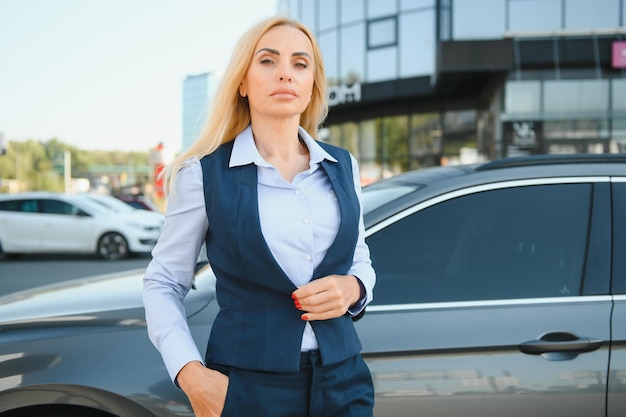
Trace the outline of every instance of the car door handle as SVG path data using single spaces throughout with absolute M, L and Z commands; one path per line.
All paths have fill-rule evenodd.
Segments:
M 578 353 L 582 353 L 594 351 L 600 348 L 603 344 L 603 340 L 587 338 L 588 337 L 579 337 L 570 333 L 563 332 L 547 333 L 537 340 L 533 340 L 522 343 L 519 346 L 520 351 L 528 354 L 539 355 L 547 353 L 565 352 Z

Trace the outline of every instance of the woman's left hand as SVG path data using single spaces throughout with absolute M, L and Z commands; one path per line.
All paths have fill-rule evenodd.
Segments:
M 351 306 L 358 302 L 361 296 L 361 287 L 356 277 L 352 275 L 330 275 L 312 281 L 294 291 L 292 295 L 296 308 L 304 312 L 302 319 L 307 321 L 320 320 L 324 320 L 343 316 Z

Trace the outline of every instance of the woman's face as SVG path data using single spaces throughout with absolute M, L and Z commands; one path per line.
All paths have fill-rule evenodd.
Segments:
M 276 26 L 264 34 L 259 40 L 254 51 L 253 58 L 241 86 L 241 90 L 247 95 L 252 119 L 260 117 L 283 118 L 299 117 L 305 110 L 310 102 L 314 83 L 314 71 L 313 50 L 311 42 L 305 34 L 299 30 L 289 26 Z

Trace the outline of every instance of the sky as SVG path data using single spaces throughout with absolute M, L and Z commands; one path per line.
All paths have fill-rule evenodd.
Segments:
M 168 151 L 180 151 L 182 138 L 182 84 L 186 76 L 205 72 L 222 73 L 229 59 L 233 46 L 246 29 L 263 18 L 277 14 L 278 0 L 0 0 L 0 130 L 6 141 L 49 140 L 53 138 L 85 150 L 149 151 L 162 142 Z

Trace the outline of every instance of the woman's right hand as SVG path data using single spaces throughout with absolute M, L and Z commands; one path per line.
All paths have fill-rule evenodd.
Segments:
M 188 397 L 196 417 L 220 417 L 223 410 L 227 392 L 229 380 L 227 376 L 217 371 L 206 368 L 204 365 L 197 361 L 192 361 L 185 365 L 180 371 L 177 377 L 178 384 Z

